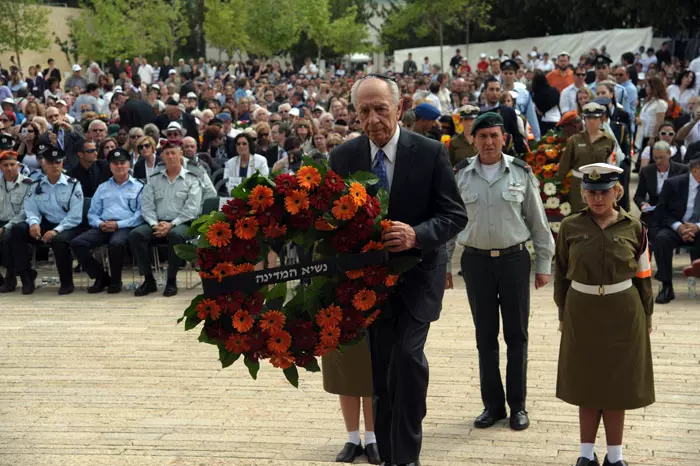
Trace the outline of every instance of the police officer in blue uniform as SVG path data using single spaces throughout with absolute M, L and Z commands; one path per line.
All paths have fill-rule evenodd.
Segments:
M 30 244 L 48 244 L 54 253 L 60 281 L 59 296 L 74 292 L 72 262 L 72 254 L 69 246 L 72 239 L 80 232 L 79 227 L 82 221 L 83 203 L 83 195 L 81 187 L 77 180 L 66 176 L 63 172 L 64 153 L 60 148 L 52 147 L 42 154 L 42 164 L 44 173 L 29 191 L 25 200 L 26 222 L 21 222 L 12 226 L 10 242 L 16 271 L 22 281 L 22 294 L 30 294 L 34 292 L 37 273 L 30 266 Z
M 143 224 L 141 213 L 141 197 L 145 184 L 129 174 L 131 166 L 129 153 L 121 148 L 116 148 L 108 154 L 109 167 L 113 176 L 107 181 L 99 185 L 92 199 L 88 215 L 88 222 L 91 229 L 74 238 L 71 242 L 71 247 L 84 269 L 95 282 L 86 292 L 91 293 L 98 293 L 107 288 L 107 294 L 119 293 L 122 289 L 122 271 L 129 235 L 133 228 Z M 91 250 L 102 245 L 107 245 L 110 273 L 106 272 L 93 256 Z

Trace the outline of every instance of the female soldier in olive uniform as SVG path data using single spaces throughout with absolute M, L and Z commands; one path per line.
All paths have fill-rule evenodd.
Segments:
M 603 115 L 605 108 L 598 104 L 592 102 L 583 106 L 583 117 L 586 123 L 584 131 L 573 136 L 569 139 L 561 161 L 557 176 L 560 181 L 564 179 L 571 169 L 573 172 L 569 196 L 572 212 L 577 212 L 586 206 L 581 196 L 581 174 L 578 169 L 582 166 L 595 163 L 611 162 L 615 147 L 615 140 L 604 132 L 601 128 Z
M 599 466 L 593 450 L 601 415 L 605 425 L 608 452 L 603 466 L 625 466 L 621 449 L 625 410 L 646 407 L 655 401 L 650 339 L 653 299 L 646 233 L 640 221 L 615 205 L 623 192 L 618 180 L 623 169 L 608 164 L 597 163 L 582 167 L 584 196 L 589 207 L 564 219 L 556 243 L 554 298 L 559 311 L 560 328 L 562 332 L 557 381 L 557 397 L 568 403 L 579 406 L 581 445 L 581 454 L 576 466 Z
M 459 108 L 459 114 L 461 123 L 457 127 L 462 127 L 462 131 L 458 131 L 452 138 L 449 145 L 448 150 L 450 160 L 453 167 L 463 160 L 477 155 L 477 150 L 473 143 L 473 138 L 471 135 L 472 126 L 480 111 L 478 107 L 471 105 L 466 105 Z

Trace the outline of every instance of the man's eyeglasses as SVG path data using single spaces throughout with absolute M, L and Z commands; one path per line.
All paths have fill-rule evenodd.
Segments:
M 667 136 L 671 137 L 675 136 L 675 132 L 671 131 L 660 131 L 660 136 Z
M 149 148 L 152 146 L 149 144 L 142 144 L 137 146 L 137 150 L 143 150 L 145 148 Z
M 166 132 L 166 136 L 169 137 L 176 137 L 180 135 L 182 133 L 175 131 L 173 132 Z
M 248 142 L 246 141 L 240 141 L 236 143 L 236 146 L 247 146 L 248 144 Z
M 95 148 L 91 149 L 86 149 L 85 148 L 84 153 L 93 154 L 91 153 L 96 153 L 97 151 L 97 149 L 93 149 Z
M 259 137 L 268 137 L 269 135 L 269 133 L 259 133 Z
M 580 77 L 586 77 L 586 73 L 576 73 L 575 76 Z

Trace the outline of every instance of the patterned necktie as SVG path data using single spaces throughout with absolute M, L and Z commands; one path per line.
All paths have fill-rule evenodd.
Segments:
M 700 222 L 700 186 L 696 186 L 696 192 L 694 202 L 693 212 L 689 220 L 689 222 L 695 223 Z
M 384 161 L 385 155 L 384 151 L 380 149 L 376 154 L 376 158 L 374 166 L 372 169 L 372 173 L 376 175 L 379 179 L 378 186 L 385 189 L 385 190 L 389 191 L 389 187 L 387 175 Z

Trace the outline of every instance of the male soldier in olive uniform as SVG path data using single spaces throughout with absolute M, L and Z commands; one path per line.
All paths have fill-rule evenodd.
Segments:
M 526 409 L 526 382 L 531 258 L 524 242 L 532 238 L 535 249 L 535 287 L 540 288 L 548 283 L 554 251 L 554 242 L 539 193 L 539 184 L 525 162 L 503 153 L 505 138 L 503 119 L 498 113 L 488 112 L 477 117 L 471 131 L 479 156 L 464 160 L 457 165 L 456 180 L 468 214 L 467 227 L 457 235 L 457 242 L 464 247 L 461 265 L 475 327 L 480 369 L 481 394 L 485 409 L 474 421 L 475 428 L 485 428 L 506 417 L 505 401 L 511 408 L 510 427 L 515 430 L 524 430 L 530 425 Z M 503 319 L 503 326 L 508 358 L 505 395 L 499 368 L 499 306 Z
M 19 172 L 20 168 L 17 158 L 17 153 L 13 151 L 2 151 L 0 155 L 0 169 L 2 173 L 0 192 L 0 264 L 6 268 L 7 273 L 5 279 L 0 273 L 0 293 L 13 292 L 17 284 L 10 246 L 10 230 L 16 224 L 25 220 L 24 199 L 33 182 L 33 181 Z
M 463 160 L 477 155 L 477 151 L 473 143 L 473 139 L 471 135 L 471 129 L 474 121 L 480 112 L 479 108 L 473 105 L 466 105 L 459 108 L 460 124 L 457 126 L 462 128 L 461 132 L 459 131 L 451 138 L 448 150 L 449 156 L 453 167 Z

